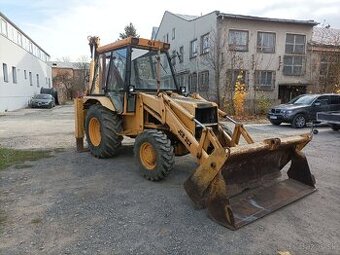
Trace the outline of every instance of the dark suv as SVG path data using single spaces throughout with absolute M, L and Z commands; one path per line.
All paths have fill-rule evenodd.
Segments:
M 282 104 L 270 109 L 267 115 L 267 117 L 273 125 L 279 125 L 284 122 L 287 123 L 291 123 L 292 127 L 297 128 L 301 128 L 305 126 L 307 122 L 316 120 L 316 112 L 336 111 L 340 111 L 340 94 L 304 94 L 306 95 L 301 95 L 293 99 L 286 104 Z

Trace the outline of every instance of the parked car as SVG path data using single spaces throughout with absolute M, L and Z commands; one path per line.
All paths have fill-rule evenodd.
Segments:
M 30 104 L 32 108 L 38 107 L 42 107 L 51 108 L 55 106 L 55 100 L 53 96 L 49 94 L 37 94 L 31 99 Z
M 282 123 L 291 123 L 292 127 L 297 128 L 301 128 L 305 126 L 307 122 L 314 121 L 316 120 L 316 114 L 319 112 L 336 111 L 340 110 L 340 94 L 305 94 L 297 97 L 293 99 L 286 104 L 282 104 L 274 107 L 269 110 L 267 117 L 273 125 L 279 125 Z

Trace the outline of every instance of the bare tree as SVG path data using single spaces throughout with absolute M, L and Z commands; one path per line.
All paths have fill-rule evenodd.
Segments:
M 65 90 L 66 96 L 67 99 L 71 99 L 72 97 L 73 75 L 73 74 L 72 70 L 64 69 L 66 70 L 58 70 L 57 74 L 53 77 L 53 85 L 54 83 L 56 87 L 60 89 Z
M 74 69 L 73 82 L 72 80 L 73 86 L 72 90 L 73 95 L 77 94 L 81 94 L 85 91 L 89 77 L 89 58 L 86 56 L 81 56 L 81 58 L 80 56 L 75 64 L 74 62 Z

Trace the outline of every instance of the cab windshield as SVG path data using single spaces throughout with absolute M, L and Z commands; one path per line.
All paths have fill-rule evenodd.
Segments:
M 150 51 L 145 49 L 131 48 L 131 70 L 130 85 L 134 86 L 136 90 L 158 90 L 158 81 L 159 83 L 159 90 L 177 90 L 176 87 L 172 70 L 170 66 L 171 64 L 165 52 Z

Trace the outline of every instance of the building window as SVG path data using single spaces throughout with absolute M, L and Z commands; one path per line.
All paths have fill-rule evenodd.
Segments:
M 176 76 L 177 84 L 179 87 L 187 86 L 186 85 L 187 74 L 186 73 L 182 73 L 180 74 L 179 74 Z
M 183 63 L 184 57 L 184 48 L 182 45 L 179 49 L 179 62 L 182 63 Z
M 197 39 L 194 39 L 194 40 L 190 42 L 190 58 L 193 58 L 197 56 Z
M 268 53 L 275 53 L 276 34 L 275 33 L 263 32 L 258 32 L 257 39 L 257 52 Z
M 209 71 L 204 71 L 199 73 L 199 91 L 204 92 L 208 91 L 209 87 Z
M 17 71 L 16 67 L 12 66 L 12 77 L 13 83 L 15 83 L 16 85 L 17 81 Z
M 32 74 L 33 73 L 29 72 L 29 78 L 30 86 L 33 86 L 33 83 Z
M 265 88 L 270 89 L 274 87 L 275 81 L 275 72 L 273 71 L 266 71 L 259 70 L 255 71 L 255 85 L 261 89 L 261 88 Z
M 189 76 L 189 92 L 196 92 L 197 90 L 197 73 L 191 73 Z
M 33 45 L 31 41 L 29 41 L 29 52 L 32 53 L 33 51 Z
M 285 52 L 288 54 L 305 54 L 305 48 L 306 36 L 304 35 L 291 34 L 287 34 L 286 37 Z
M 296 76 L 300 76 L 304 74 L 304 57 L 302 56 L 284 56 L 284 61 L 283 74 L 285 75 Z
M 28 71 L 24 70 L 24 78 L 26 81 L 27 77 L 27 72 Z
M 175 38 L 175 34 L 176 32 L 174 27 L 172 30 L 172 40 L 176 39 Z
M 228 41 L 229 46 L 229 50 L 240 51 L 248 51 L 248 31 L 236 30 L 229 30 Z
M 22 38 L 22 34 L 21 33 L 17 31 L 17 44 L 21 46 L 23 45 Z
M 3 70 L 4 82 L 8 82 L 8 73 L 7 64 L 3 63 Z
M 202 36 L 201 37 L 201 54 L 203 54 L 208 53 L 210 49 L 209 34 L 209 33 Z
M 38 87 L 40 87 L 39 76 L 39 74 L 36 74 L 37 86 Z
M 1 22 L 0 27 L 1 33 L 7 37 L 8 35 L 8 31 L 7 22 L 4 20 L 0 18 L 0 24 Z
M 171 59 L 172 65 L 175 66 L 176 65 L 176 61 L 177 55 L 176 50 L 173 50 L 172 52 Z

